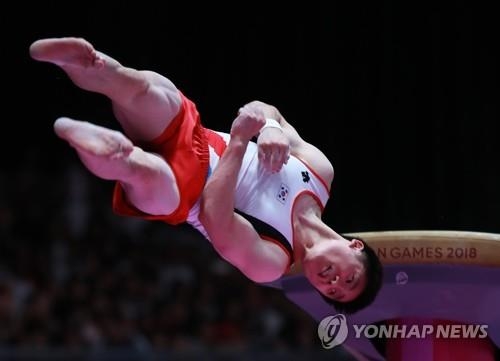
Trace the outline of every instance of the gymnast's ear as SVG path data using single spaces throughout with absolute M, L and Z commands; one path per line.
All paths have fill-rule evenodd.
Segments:
M 350 242 L 349 247 L 355 250 L 359 250 L 360 251 L 364 249 L 364 244 L 361 240 L 354 238 L 353 239 L 348 242 Z

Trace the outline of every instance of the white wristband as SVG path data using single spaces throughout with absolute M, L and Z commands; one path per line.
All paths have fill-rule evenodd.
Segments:
M 281 129 L 282 131 L 282 128 L 278 121 L 274 119 L 270 118 L 265 118 L 266 122 L 264 126 L 260 129 L 259 134 L 266 128 L 271 128 L 269 127 Z

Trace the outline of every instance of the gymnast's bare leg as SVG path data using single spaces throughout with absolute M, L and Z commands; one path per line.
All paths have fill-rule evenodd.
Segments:
M 114 113 L 127 137 L 119 132 L 88 123 L 60 117 L 53 126 L 57 134 L 75 148 L 82 161 L 91 172 L 100 178 L 120 181 L 131 203 L 144 212 L 151 214 L 168 214 L 175 210 L 179 203 L 179 194 L 173 173 L 169 165 L 161 158 L 134 146 L 132 141 L 149 141 L 160 135 L 179 111 L 181 99 L 176 87 L 170 80 L 154 72 L 123 67 L 118 61 L 94 49 L 90 43 L 80 38 L 55 38 L 38 40 L 31 45 L 30 54 L 35 60 L 53 63 L 63 69 L 73 82 L 82 89 L 103 94 L 111 100 Z

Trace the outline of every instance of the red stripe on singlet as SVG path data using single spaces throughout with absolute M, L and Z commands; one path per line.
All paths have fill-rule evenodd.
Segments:
M 220 157 L 226 149 L 227 145 L 225 142 L 223 137 L 214 131 L 205 128 L 209 146 L 211 146 L 214 150 L 216 154 Z

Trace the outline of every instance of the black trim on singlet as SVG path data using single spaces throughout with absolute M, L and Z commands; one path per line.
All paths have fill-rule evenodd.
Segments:
M 287 251 L 290 258 L 290 264 L 293 264 L 294 260 L 293 253 L 293 249 L 288 241 L 285 236 L 276 229 L 270 225 L 257 218 L 243 212 L 237 209 L 234 210 L 234 211 L 250 222 L 255 229 L 259 235 L 273 239 L 280 243 Z

